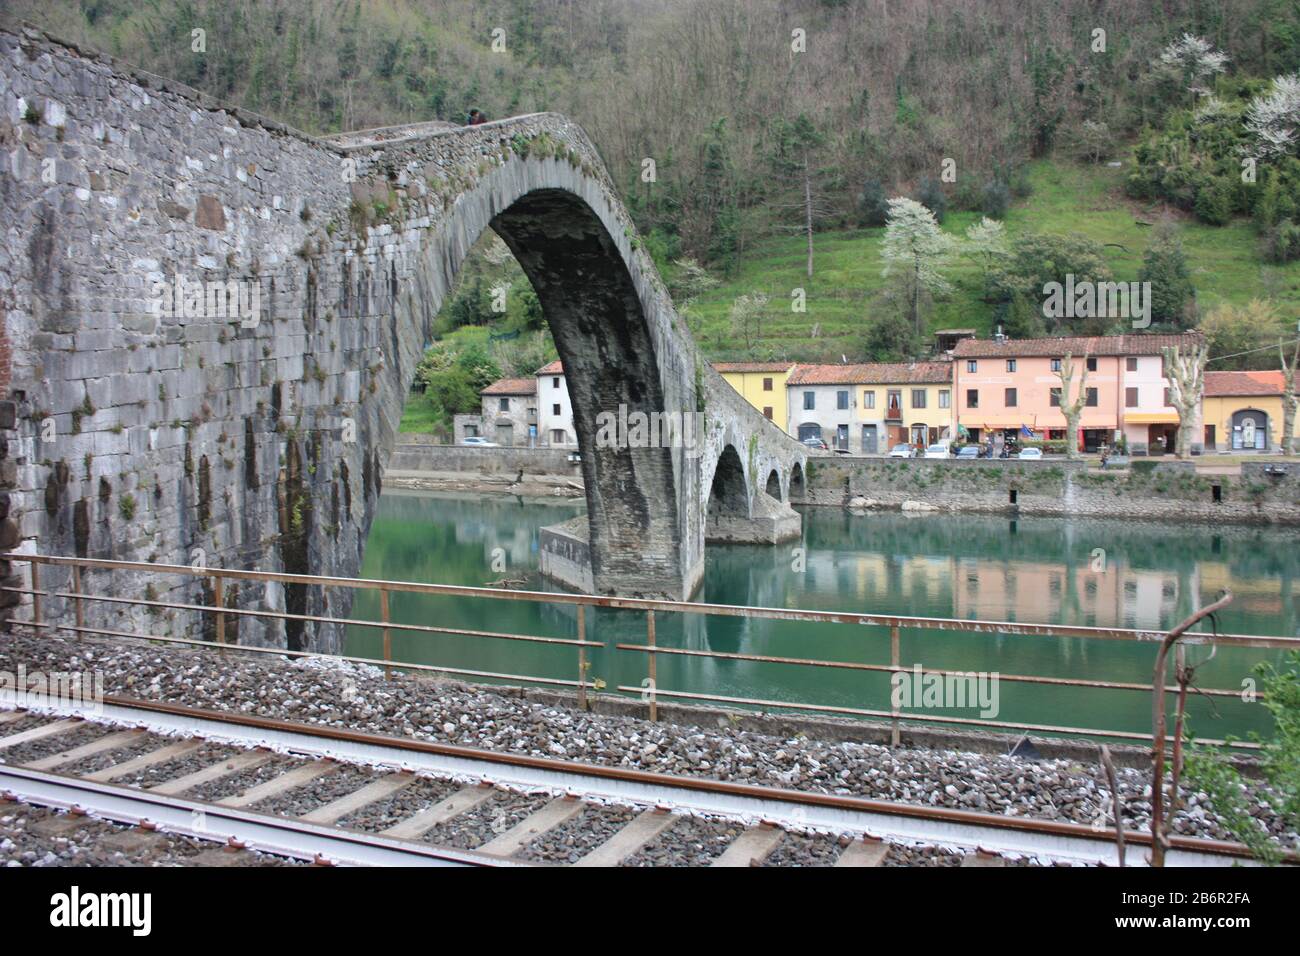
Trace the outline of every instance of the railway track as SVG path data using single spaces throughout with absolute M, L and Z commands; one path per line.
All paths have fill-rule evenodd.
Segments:
M 681 864 L 724 866 L 793 865 L 881 866 L 923 861 L 945 865 L 1002 866 L 1010 863 L 1110 865 L 1116 860 L 1113 833 L 1080 825 L 885 802 L 840 795 L 788 790 L 475 749 L 112 696 L 95 712 L 74 706 L 0 710 L 0 793 L 34 805 L 73 810 L 121 823 L 304 860 L 353 865 L 503 866 L 565 864 L 581 866 Z M 1244 861 L 1244 847 L 1210 840 L 1175 838 L 1168 865 L 1223 865 Z M 1127 833 L 1129 865 L 1144 865 L 1146 833 Z

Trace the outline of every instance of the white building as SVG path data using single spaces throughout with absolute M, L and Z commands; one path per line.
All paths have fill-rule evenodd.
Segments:
M 536 371 L 536 392 L 539 438 L 541 444 L 552 447 L 577 446 L 577 437 L 573 422 L 572 406 L 567 389 L 567 384 L 561 361 L 556 360 Z

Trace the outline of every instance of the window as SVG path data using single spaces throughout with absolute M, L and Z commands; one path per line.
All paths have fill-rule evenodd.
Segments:
M 1130 408 L 1138 407 L 1139 403 L 1139 395 L 1138 388 L 1134 387 L 1127 387 L 1125 390 L 1125 407 Z
M 1050 389 L 1050 406 L 1059 408 L 1061 405 L 1061 389 L 1057 387 Z
M 849 392 L 846 390 L 837 391 L 837 409 L 842 410 L 849 408 Z
M 977 360 L 968 360 L 967 365 L 967 372 L 973 373 L 977 371 Z
M 863 396 L 863 407 L 866 409 L 875 409 L 875 392 L 873 391 L 864 391 Z
M 950 393 L 948 389 L 939 390 L 938 399 L 938 407 L 942 409 L 950 408 Z
M 1138 359 L 1134 356 L 1126 357 L 1126 371 L 1135 372 L 1138 370 Z
M 978 390 L 976 389 L 968 389 L 966 399 L 967 407 L 973 409 L 979 407 Z
M 1097 358 L 1094 356 L 1090 356 L 1086 358 L 1086 366 L 1088 371 L 1096 371 L 1098 366 L 1097 363 Z
M 559 445 L 566 443 L 566 434 L 564 430 L 560 429 L 552 430 L 551 437 L 552 444 Z
M 1016 388 L 1005 388 L 1005 407 L 1017 407 L 1017 392 Z
M 552 378 L 553 388 L 557 389 L 561 387 L 560 378 L 557 376 Z
M 803 394 L 803 408 L 806 410 L 810 410 L 815 409 L 815 392 L 811 391 L 805 391 Z
M 763 411 L 764 417 L 769 420 L 773 420 L 773 407 L 769 406 L 764 406 Z
M 891 389 L 887 393 L 887 418 L 897 419 L 901 417 L 901 390 Z
M 765 377 L 763 380 L 763 390 L 769 392 L 773 390 L 773 379 L 770 377 Z
M 1015 372 L 1017 369 L 1017 363 L 1016 359 L 1007 359 L 1006 362 L 1006 372 Z
M 1098 389 L 1094 388 L 1087 388 L 1085 403 L 1087 407 L 1098 407 Z
M 913 389 L 911 393 L 911 407 L 915 409 L 923 409 L 927 407 L 927 395 L 925 389 Z
M 1062 365 L 1062 359 L 1051 359 L 1051 371 L 1056 372 L 1061 371 Z
M 499 399 L 499 403 L 498 407 L 500 412 L 505 412 L 509 411 L 509 399 L 504 397 Z
M 477 425 L 471 424 L 465 426 L 465 433 L 466 437 L 478 437 L 479 433 Z
M 561 415 L 561 404 L 552 404 L 552 414 L 557 417 Z

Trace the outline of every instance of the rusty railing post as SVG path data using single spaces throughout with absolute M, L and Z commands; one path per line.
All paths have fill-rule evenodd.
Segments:
M 77 596 L 74 600 L 76 628 L 79 639 L 84 636 L 84 610 L 82 596 L 82 578 L 80 565 L 73 564 L 72 569 L 72 589 Z
M 1152 867 L 1163 867 L 1168 841 L 1164 816 L 1165 788 L 1164 780 L 1166 721 L 1164 701 L 1166 682 L 1166 662 L 1169 651 L 1192 625 L 1222 608 L 1234 600 L 1231 592 L 1225 591 L 1215 602 L 1195 612 L 1165 635 L 1157 653 L 1153 677 L 1153 752 L 1153 771 L 1150 828 L 1152 842 L 1151 863 Z M 1181 731 L 1182 711 L 1177 715 L 1178 725 Z M 1185 697 L 1180 691 L 1180 706 Z M 1172 800 L 1176 803 L 1176 792 Z M 1172 818 L 1173 806 L 1169 811 Z
M 656 697 L 657 683 L 657 658 L 654 649 L 656 641 L 656 626 L 654 610 L 647 610 L 647 644 L 651 649 L 648 653 L 648 665 L 649 721 L 657 721 L 657 701 Z
M 389 627 L 385 626 L 382 631 L 383 653 L 383 658 L 385 662 L 385 678 L 391 680 L 392 675 L 391 660 L 391 631 Z M 390 622 L 389 591 L 382 585 L 379 590 L 380 594 L 381 620 L 387 626 Z
M 220 653 L 225 656 L 224 646 L 226 642 L 225 628 L 226 624 L 224 613 L 224 579 L 219 575 L 213 574 L 213 585 L 214 603 L 216 607 L 216 633 L 217 643 L 222 646 Z
M 586 650 L 585 643 L 580 643 L 578 647 L 578 703 L 580 708 L 584 710 L 588 707 L 586 673 L 587 669 Z M 577 607 L 577 637 L 580 642 L 585 642 L 585 606 L 580 604 Z
M 899 747 L 901 738 L 899 717 L 902 711 L 894 705 L 894 697 L 892 690 L 896 677 L 900 672 L 900 627 L 895 623 L 890 630 L 891 668 L 892 666 L 890 686 L 891 713 L 893 714 L 891 734 L 891 746 Z
M 30 576 L 32 593 L 32 623 L 38 626 L 33 628 L 33 633 L 39 633 L 42 620 L 42 603 L 40 589 L 39 562 L 33 560 L 30 565 Z

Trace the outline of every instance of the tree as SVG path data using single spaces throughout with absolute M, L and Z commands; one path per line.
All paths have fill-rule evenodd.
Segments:
M 1195 295 L 1181 242 L 1174 227 L 1167 223 L 1162 223 L 1144 254 L 1143 264 L 1138 274 L 1138 282 L 1150 282 L 1150 316 L 1153 323 L 1181 326 L 1184 321 L 1188 304 Z
M 769 298 L 766 293 L 757 292 L 739 296 L 733 301 L 730 312 L 730 323 L 733 336 L 744 341 L 747 350 L 752 350 L 756 341 L 761 337 L 761 319 Z
M 868 361 L 885 362 L 902 362 L 916 357 L 920 351 L 920 340 L 914 327 L 903 311 L 890 308 L 882 310 L 868 323 L 863 345 L 864 352 Z
M 1204 373 L 1208 355 L 1206 343 L 1202 342 L 1194 345 L 1178 347 L 1167 347 L 1162 350 L 1167 378 L 1170 383 L 1170 402 L 1178 412 L 1180 420 L 1177 435 L 1177 456 L 1180 460 L 1189 458 L 1204 390 Z
M 1065 134 L 1066 146 L 1071 156 L 1079 161 L 1097 164 L 1112 154 L 1115 138 L 1106 124 L 1091 120 L 1084 120 L 1081 124 L 1069 128 Z
M 1283 411 L 1283 423 L 1281 445 L 1283 455 L 1296 453 L 1295 438 L 1294 434 L 1297 412 L 1300 401 L 1297 396 L 1297 368 L 1300 364 L 1300 342 L 1295 343 L 1292 357 L 1289 362 L 1283 343 L 1279 342 L 1278 346 L 1284 382 L 1282 401 Z
M 1217 368 L 1225 370 L 1271 367 L 1271 347 L 1286 330 L 1280 313 L 1270 301 L 1255 299 L 1241 306 L 1225 303 L 1214 308 L 1201 319 L 1198 328 L 1205 336 L 1209 351 Z
M 1222 51 L 1216 50 L 1211 41 L 1185 33 L 1181 38 L 1170 43 L 1160 54 L 1160 63 L 1179 78 L 1184 89 L 1192 95 L 1192 100 L 1210 93 L 1206 85 L 1210 78 L 1224 70 L 1229 59 Z
M 888 217 L 888 198 L 883 186 L 879 180 L 874 178 L 869 178 L 865 182 L 857 197 L 857 204 L 860 222 L 867 226 L 882 226 L 886 224 Z
M 897 197 L 889 201 L 888 224 L 880 253 L 886 264 L 882 274 L 888 276 L 897 272 L 905 277 L 909 303 L 909 317 L 918 338 L 923 334 L 921 322 L 921 296 L 924 291 L 932 294 L 947 293 L 952 287 L 939 271 L 947 264 L 956 244 L 954 239 L 941 231 L 931 211 L 918 202 L 904 197 Z
M 986 216 L 977 223 L 972 224 L 966 231 L 966 242 L 963 252 L 979 264 L 984 279 L 985 297 L 988 298 L 991 288 L 991 278 L 996 268 L 1004 266 L 1010 252 L 1004 224 Z
M 981 189 L 981 208 L 985 215 L 995 220 L 1000 220 L 1004 218 L 1009 208 L 1011 200 L 1010 188 L 1006 182 L 995 178 L 987 181 Z
M 936 221 L 942 223 L 946 215 L 947 197 L 940 182 L 932 177 L 925 177 L 920 181 L 916 200 L 932 212 Z
M 1276 77 L 1267 93 L 1253 98 L 1247 110 L 1244 120 L 1247 131 L 1254 140 L 1252 155 L 1258 159 L 1270 159 L 1300 152 L 1300 72 Z
M 1059 399 L 1060 408 L 1066 422 L 1066 454 L 1069 459 L 1079 459 L 1079 423 L 1083 409 L 1086 405 L 1088 372 L 1087 365 L 1087 353 L 1085 353 L 1081 379 L 1077 396 L 1073 400 L 1069 399 L 1075 370 L 1071 353 L 1067 352 L 1061 362 L 1057 374 L 1061 385 Z
M 1111 281 L 1111 272 L 1099 243 L 1082 236 L 1036 233 L 1027 233 L 1016 237 L 1011 246 L 1011 255 L 991 275 L 991 292 L 998 299 L 1008 301 L 1020 294 L 1029 302 L 1043 303 L 1049 283 L 1058 283 L 1064 288 L 1070 275 L 1076 285 L 1085 281 L 1096 283 Z M 1114 323 L 1109 317 L 1068 320 L 1060 315 L 1048 318 L 1049 331 L 1056 331 L 1063 321 L 1082 322 L 1082 328 L 1070 329 L 1073 334 L 1102 334 Z
M 768 160 L 778 182 L 786 188 L 778 190 L 776 207 L 799 212 L 797 230 L 806 237 L 806 274 L 811 279 L 813 275 L 813 234 L 815 221 L 825 216 L 827 209 L 819 182 L 823 171 L 814 166 L 812 155 L 825 145 L 826 138 L 806 114 L 800 114 L 794 121 L 778 120 L 773 124 L 775 142 L 769 151 Z

